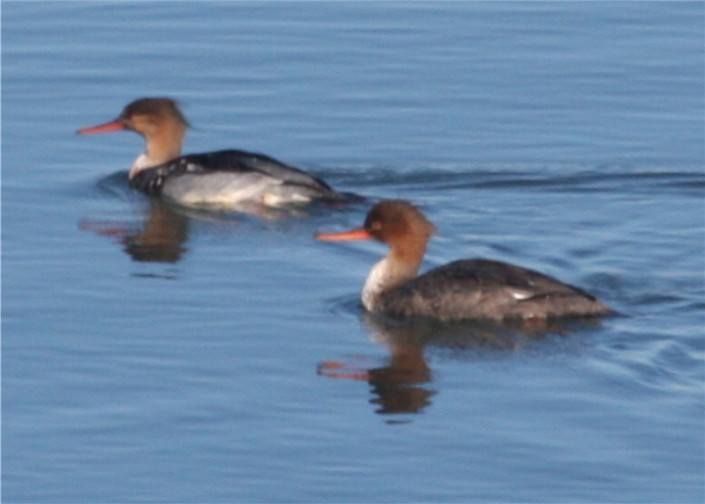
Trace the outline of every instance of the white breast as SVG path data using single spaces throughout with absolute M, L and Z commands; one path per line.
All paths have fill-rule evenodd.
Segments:
M 145 169 L 156 165 L 157 164 L 153 162 L 146 153 L 144 153 L 137 157 L 132 166 L 127 177 L 131 180 L 135 176 L 141 171 Z
M 408 272 L 399 270 L 395 265 L 394 261 L 389 260 L 389 257 L 386 257 L 374 265 L 367 277 L 362 293 L 362 302 L 366 309 L 372 312 L 377 311 L 377 304 L 380 294 L 385 291 L 394 287 L 405 280 L 409 277 Z

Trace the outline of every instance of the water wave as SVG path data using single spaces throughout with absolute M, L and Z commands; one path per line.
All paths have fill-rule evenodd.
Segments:
M 401 189 L 421 188 L 427 191 L 444 191 L 456 189 L 495 190 L 500 189 L 526 189 L 562 192 L 633 193 L 644 194 L 665 192 L 695 197 L 705 197 L 705 172 L 700 168 L 652 168 L 615 165 L 604 165 L 589 167 L 532 165 L 524 166 L 490 167 L 452 164 L 448 165 L 389 166 L 321 167 L 318 173 L 341 187 L 350 187 L 362 191 L 368 187 L 377 192 L 384 188 L 395 187 Z

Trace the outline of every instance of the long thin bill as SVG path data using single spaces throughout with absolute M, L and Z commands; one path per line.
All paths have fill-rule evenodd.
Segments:
M 124 130 L 127 129 L 123 123 L 119 120 L 115 120 L 107 123 L 95 126 L 85 128 L 77 130 L 77 134 L 94 134 L 111 132 Z
M 363 228 L 359 228 L 343 232 L 335 233 L 317 233 L 315 236 L 316 239 L 324 241 L 352 241 L 372 239 L 373 237 Z

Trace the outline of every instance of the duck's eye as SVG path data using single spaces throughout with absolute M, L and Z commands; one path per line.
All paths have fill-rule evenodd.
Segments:
M 370 225 L 370 229 L 374 231 L 378 231 L 382 229 L 383 226 L 382 225 L 381 221 L 375 220 L 377 221 L 373 221 Z

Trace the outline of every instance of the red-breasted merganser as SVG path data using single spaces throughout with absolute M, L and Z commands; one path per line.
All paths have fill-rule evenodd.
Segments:
M 498 261 L 479 259 L 458 260 L 416 276 L 427 246 L 435 228 L 416 207 L 405 201 L 391 200 L 378 203 L 368 213 L 363 227 L 340 233 L 318 233 L 315 238 L 326 241 L 342 241 L 375 239 L 389 245 L 389 254 L 372 268 L 362 291 L 362 302 L 368 311 L 396 317 L 427 317 L 446 321 L 457 320 L 484 319 L 499 321 L 507 319 L 542 320 L 559 317 L 584 317 L 614 314 L 610 308 L 588 293 L 536 271 Z
M 201 154 L 181 155 L 182 144 L 189 124 L 173 99 L 166 98 L 141 98 L 127 105 L 115 120 L 99 125 L 78 130 L 77 134 L 91 134 L 125 130 L 132 130 L 145 138 L 145 152 L 136 159 L 128 175 L 130 186 L 151 195 L 160 195 L 184 205 L 235 206 L 241 203 L 261 203 L 268 206 L 277 206 L 295 203 L 304 203 L 316 200 L 344 201 L 355 197 L 349 194 L 337 192 L 324 181 L 296 168 L 265 155 L 237 150 L 226 150 Z

